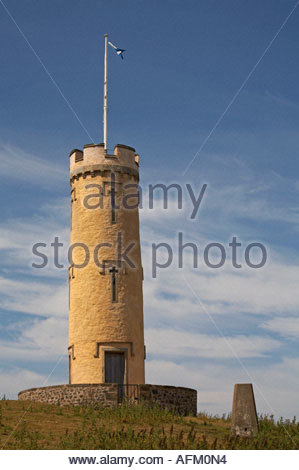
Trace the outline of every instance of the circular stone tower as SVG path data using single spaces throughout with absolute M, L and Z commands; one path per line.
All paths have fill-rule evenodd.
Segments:
M 142 283 L 143 279 L 140 250 L 138 205 L 139 158 L 133 148 L 118 144 L 110 155 L 105 152 L 103 144 L 84 146 L 83 151 L 75 149 L 70 154 L 71 210 L 71 243 L 69 253 L 69 345 L 68 349 L 69 365 L 69 384 L 35 388 L 19 391 L 18 399 L 52 404 L 71 405 L 101 405 L 106 407 L 117 406 L 125 399 L 134 404 L 148 403 L 149 407 L 155 404 L 182 414 L 197 414 L 197 391 L 192 389 L 161 385 L 145 384 L 144 371 L 145 348 L 144 343 Z
M 139 158 L 134 149 L 124 145 L 116 145 L 113 154 L 105 154 L 104 144 L 94 145 L 85 145 L 83 151 L 75 149 L 70 154 L 71 210 L 71 236 L 69 278 L 69 384 L 94 383 L 144 384 L 144 364 L 145 354 L 143 321 L 142 272 L 140 245 L 138 204 Z

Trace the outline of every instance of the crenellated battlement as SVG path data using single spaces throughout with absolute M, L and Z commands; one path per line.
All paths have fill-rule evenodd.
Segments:
M 107 169 L 122 166 L 127 167 L 138 172 L 139 160 L 139 156 L 133 147 L 125 146 L 127 145 L 117 144 L 114 148 L 113 153 L 106 153 L 104 147 L 104 143 L 98 144 L 88 144 L 83 147 L 83 151 L 79 149 L 75 149 L 70 152 L 70 170 L 71 174 L 75 174 L 79 171 L 75 171 L 81 167 L 96 165 L 100 165 L 100 167 L 106 167 Z

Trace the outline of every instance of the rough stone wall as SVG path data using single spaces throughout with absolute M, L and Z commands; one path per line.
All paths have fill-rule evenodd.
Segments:
M 175 411 L 180 414 L 186 415 L 190 414 L 195 416 L 197 413 L 197 391 L 193 389 L 183 387 L 167 386 L 147 384 L 143 385 L 140 385 L 140 401 L 148 403 L 157 403 L 164 408 Z
M 105 156 L 103 145 L 86 145 L 83 152 L 75 149 L 70 156 L 71 208 L 71 245 L 78 243 L 85 244 L 91 257 L 84 268 L 70 267 L 69 278 L 69 336 L 70 384 L 105 383 L 105 350 L 124 352 L 126 363 L 124 383 L 144 383 L 144 343 L 143 320 L 142 276 L 139 230 L 139 220 L 138 207 L 131 209 L 124 209 L 122 202 L 125 195 L 137 193 L 136 187 L 125 190 L 125 184 L 138 184 L 139 172 L 134 149 L 119 145 L 114 148 L 115 155 Z M 134 246 L 127 255 L 137 268 L 133 269 L 122 261 L 121 267 L 117 267 L 117 302 L 112 301 L 111 277 L 109 268 L 125 250 L 133 242 Z M 111 170 L 116 176 L 116 201 L 118 206 L 115 224 L 111 220 Z M 73 261 L 76 266 L 82 264 L 87 257 L 84 249 L 77 246 L 73 251 Z M 104 190 L 102 207 L 90 209 L 84 203 L 89 195 L 88 205 L 94 207 L 99 203 L 99 187 Z M 138 199 L 132 197 L 128 203 L 131 207 L 138 203 Z M 118 234 L 122 235 L 122 247 L 119 251 Z M 95 249 L 102 243 L 111 244 Z M 106 269 L 101 268 L 106 260 Z
M 18 395 L 18 399 L 24 401 L 26 400 L 52 404 L 69 405 L 94 405 L 100 403 L 107 407 L 117 406 L 118 400 L 118 395 L 117 384 L 79 384 L 77 385 L 62 385 L 34 388 L 22 391 Z
M 100 404 L 106 407 L 118 406 L 118 384 L 76 384 L 74 385 L 63 385 L 35 388 L 21 391 L 18 396 L 19 400 L 35 401 L 52 404 L 69 405 L 95 405 Z M 166 386 L 160 385 L 141 384 L 132 386 L 135 390 L 138 386 L 138 392 L 134 401 L 135 405 L 144 403 L 151 406 L 157 403 L 163 408 L 176 411 L 177 413 L 185 415 L 196 415 L 197 411 L 197 394 L 196 390 L 183 387 Z

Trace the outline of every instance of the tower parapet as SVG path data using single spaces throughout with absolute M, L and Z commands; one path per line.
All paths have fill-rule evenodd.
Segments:
M 136 153 L 134 148 L 120 144 L 117 144 L 114 148 L 114 152 L 110 154 L 105 153 L 104 144 L 89 144 L 84 146 L 83 150 L 73 149 L 70 154 L 70 170 L 71 176 L 79 174 L 80 168 L 86 172 L 94 170 L 95 171 L 99 170 L 102 166 L 104 171 L 120 171 L 118 167 L 122 166 L 122 172 L 125 172 L 126 168 L 128 169 L 128 173 L 134 175 L 138 178 L 139 155 Z M 92 165 L 99 165 L 96 167 L 92 168 Z

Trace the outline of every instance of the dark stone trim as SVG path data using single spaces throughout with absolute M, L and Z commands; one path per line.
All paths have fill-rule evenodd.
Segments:
M 135 148 L 133 148 L 133 147 L 122 144 L 116 144 L 114 148 L 114 149 L 118 147 L 119 148 L 127 149 L 132 151 L 135 152 L 136 152 Z
M 72 350 L 71 351 L 71 354 L 70 354 L 73 360 L 77 359 L 76 358 L 74 355 L 74 345 L 72 345 L 68 347 L 68 351 Z
M 23 393 L 28 392 L 39 390 L 44 390 L 65 388 L 71 387 L 74 388 L 80 388 L 78 387 L 86 388 L 90 388 L 98 386 L 106 386 L 110 385 L 105 383 L 101 384 L 95 383 L 85 383 L 83 384 L 64 384 L 47 386 L 41 387 L 37 387 L 23 390 L 18 393 L 18 396 L 22 395 Z
M 76 168 L 72 171 L 70 175 L 70 179 L 81 176 L 86 177 L 87 174 L 91 174 L 93 176 L 100 173 L 107 172 L 118 172 L 118 173 L 131 175 L 135 177 L 139 180 L 139 173 L 136 169 L 129 167 L 125 166 L 117 165 L 110 166 L 105 164 L 95 164 L 89 165 L 80 166 Z
M 69 153 L 69 157 L 71 157 L 71 156 L 74 152 L 78 152 L 83 153 L 83 151 L 79 149 L 76 148 L 74 149 Z
M 122 144 L 116 144 L 114 148 L 114 151 L 117 147 L 120 148 L 121 148 L 133 151 L 134 152 L 136 152 L 135 148 Z M 100 143 L 96 144 L 92 143 L 91 144 L 87 144 L 83 146 L 84 150 L 85 148 L 96 147 L 104 147 L 104 143 Z M 76 151 L 78 152 L 82 152 L 82 150 L 80 149 L 75 148 L 70 152 L 69 157 Z M 106 156 L 111 156 L 109 155 L 108 155 Z
M 87 144 L 83 146 L 83 148 L 96 147 L 104 147 L 104 143 L 100 143 L 96 144 L 92 143 L 93 144 Z
M 177 390 L 183 390 L 195 392 L 197 393 L 197 391 L 198 390 L 187 387 L 177 386 L 167 385 L 149 384 L 143 384 L 140 386 L 145 387 L 158 388 L 162 389 Z
M 110 346 L 120 344 L 129 344 L 130 346 L 130 352 L 131 356 L 133 356 L 135 355 L 133 347 L 133 342 L 127 341 L 109 341 L 105 342 L 96 342 L 96 353 L 94 354 L 94 358 L 99 358 L 100 356 L 100 347 L 103 346 Z

